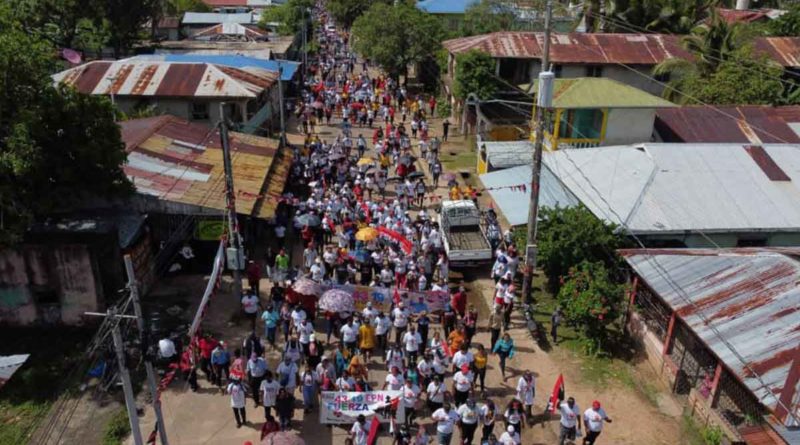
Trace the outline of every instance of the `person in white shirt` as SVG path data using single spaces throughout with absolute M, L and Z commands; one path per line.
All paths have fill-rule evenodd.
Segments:
M 292 393 L 296 387 L 297 383 L 298 369 L 297 365 L 288 357 L 285 357 L 283 361 L 278 365 L 276 372 L 277 372 L 279 385 L 284 388 L 289 392 Z
M 291 313 L 291 317 L 293 324 L 292 328 L 296 328 L 302 324 L 302 323 L 307 317 L 306 313 L 300 305 L 296 305 Z
M 434 412 L 443 406 L 444 398 L 444 394 L 446 391 L 446 387 L 442 382 L 440 377 L 435 374 L 433 378 L 426 388 L 426 403 L 430 412 Z
M 410 426 L 413 425 L 416 418 L 416 404 L 418 400 L 420 392 L 420 388 L 410 379 L 406 380 L 403 389 L 403 394 L 402 398 L 405 411 L 405 424 Z
M 576 431 L 580 429 L 581 423 L 581 412 L 573 397 L 569 397 L 566 402 L 562 402 L 559 406 L 560 418 L 560 424 L 559 445 L 564 445 L 566 440 L 574 441 L 576 437 Z
M 525 372 L 519 379 L 516 389 L 517 393 L 516 395 L 519 400 L 522 401 L 525 406 L 527 417 L 532 418 L 532 406 L 534 402 L 535 390 L 535 379 L 530 370 Z
M 247 292 L 242 296 L 241 301 L 242 307 L 246 318 L 250 319 L 251 323 L 251 330 L 255 330 L 255 324 L 259 311 L 259 300 L 258 296 L 251 292 Z
M 355 387 L 356 383 L 355 381 L 347 370 L 344 370 L 341 376 L 336 380 L 336 384 L 338 391 L 348 392 L 355 391 Z
M 471 367 L 474 361 L 474 357 L 473 353 L 468 350 L 468 346 L 465 342 L 459 351 L 458 351 L 453 355 L 452 364 L 456 369 L 460 369 L 463 365 L 467 365 Z
M 469 393 L 473 386 L 474 376 L 468 365 L 462 365 L 459 371 L 454 374 L 453 379 L 453 383 L 454 401 L 457 406 L 459 406 L 467 401 Z
M 311 341 L 311 337 L 315 331 L 314 325 L 307 319 L 305 319 L 298 325 L 297 329 L 298 339 L 302 346 L 304 355 L 308 358 L 309 352 L 309 346 Z
M 397 366 L 393 366 L 390 373 L 386 376 L 384 385 L 382 386 L 385 391 L 387 388 L 392 391 L 399 391 L 403 387 L 404 381 L 402 374 Z
M 369 433 L 369 429 L 366 424 L 365 415 L 359 415 L 356 422 L 353 425 L 350 431 L 350 434 L 353 441 L 353 445 L 367 445 L 367 442 Z
M 417 370 L 420 380 L 421 384 L 425 387 L 429 384 L 433 377 L 432 356 L 430 353 L 425 353 L 418 363 L 417 366 Z
M 394 367 L 396 367 L 402 371 L 405 367 L 404 355 L 399 345 L 395 344 L 387 352 L 385 360 L 388 369 L 390 370 Z
M 305 268 L 310 270 L 314 264 L 317 257 L 317 252 L 313 245 L 310 245 L 305 248 L 303 252 L 303 256 L 304 264 Z
M 513 425 L 509 425 L 506 430 L 499 439 L 499 444 L 504 445 L 521 445 L 521 438 L 519 433 L 515 429 Z
M 450 445 L 454 429 L 455 426 L 460 419 L 456 411 L 451 409 L 450 402 L 445 402 L 442 407 L 433 412 L 432 419 L 437 422 L 437 427 L 436 425 L 438 444 L 441 445 Z
M 227 391 L 231 398 L 231 406 L 233 410 L 235 420 L 237 424 L 237 428 L 241 428 L 242 425 L 247 423 L 245 406 L 246 402 L 246 393 L 245 389 L 240 381 L 233 381 L 227 386 Z
M 368 321 L 374 320 L 377 315 L 378 315 L 379 311 L 373 308 L 373 305 L 371 301 L 369 301 L 366 306 L 362 311 L 362 315 L 364 320 L 370 320 Z
M 312 280 L 318 283 L 322 283 L 325 275 L 325 268 L 320 258 L 316 258 L 315 263 L 311 266 L 310 270 L 311 276 L 311 280 Z
M 280 385 L 273 377 L 272 372 L 268 371 L 265 375 L 265 379 L 262 381 L 259 389 L 260 391 L 266 419 L 271 415 L 271 410 L 275 405 L 276 398 Z
M 604 421 L 605 422 L 611 423 L 612 421 L 603 410 L 599 401 L 596 400 L 592 402 L 592 407 L 588 409 L 584 412 L 583 419 L 586 431 L 586 435 L 583 441 L 583 445 L 594 445 L 595 441 L 602 431 Z
M 419 350 L 419 348 L 422 343 L 422 338 L 420 334 L 416 332 L 415 327 L 412 325 L 408 327 L 408 331 L 403 335 L 403 342 L 405 346 L 405 351 L 408 358 L 409 367 L 412 367 L 416 361 Z
M 482 432 L 481 443 L 485 442 L 493 432 L 495 421 L 498 416 L 497 407 L 491 399 L 486 399 L 485 403 L 480 408 L 480 416 L 482 423 Z
M 355 353 L 356 348 L 357 346 L 358 328 L 354 325 L 351 317 L 346 324 L 341 327 L 340 331 L 344 345 L 351 353 Z
M 393 323 L 395 330 L 395 342 L 400 343 L 407 327 L 409 322 L 410 312 L 405 306 L 404 302 L 400 301 L 397 306 L 393 309 L 392 314 L 394 319 Z
M 386 351 L 387 347 L 387 340 L 388 332 L 391 327 L 391 321 L 389 317 L 385 316 L 382 312 L 378 312 L 378 313 L 374 320 L 376 340 L 377 345 L 381 350 Z
M 304 413 L 309 413 L 313 408 L 315 403 L 317 392 L 317 385 L 319 381 L 319 377 L 308 363 L 305 370 L 300 378 L 302 387 L 304 409 Z
M 480 413 L 473 398 L 468 398 L 465 404 L 458 407 L 457 412 L 460 418 L 459 424 L 461 435 L 461 444 L 466 445 L 471 445 L 480 419 Z

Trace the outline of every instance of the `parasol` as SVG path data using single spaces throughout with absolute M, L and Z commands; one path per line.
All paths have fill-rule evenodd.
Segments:
M 305 278 L 299 278 L 292 286 L 292 290 L 299 294 L 306 295 L 318 295 L 321 293 L 321 289 L 319 285 L 315 282 L 309 279 Z
M 323 293 L 319 301 L 319 307 L 324 310 L 332 312 L 353 312 L 355 309 L 353 297 L 349 292 L 339 289 L 331 289 Z
M 352 258 L 356 261 L 360 263 L 363 263 L 369 260 L 370 254 L 368 251 L 361 249 L 354 251 L 352 251 L 347 255 Z
M 323 108 L 324 104 L 321 101 L 317 100 L 318 101 L 313 102 L 312 106 L 316 109 L 320 109 Z
M 365 157 L 362 158 L 361 158 L 357 161 L 357 165 L 361 166 L 366 165 L 370 165 L 374 162 L 373 159 Z
M 261 441 L 261 445 L 304 445 L 307 443 L 294 431 L 277 431 L 269 434 Z
M 424 177 L 424 173 L 422 172 L 417 171 L 409 174 L 406 176 L 410 179 L 414 179 L 422 177 Z
M 356 240 L 367 242 L 375 239 L 379 236 L 379 232 L 375 228 L 371 227 L 366 227 L 361 229 L 357 232 L 355 236 Z
M 300 226 L 304 226 L 315 227 L 320 225 L 320 218 L 316 215 L 309 213 L 308 213 L 297 216 L 295 219 L 296 224 Z

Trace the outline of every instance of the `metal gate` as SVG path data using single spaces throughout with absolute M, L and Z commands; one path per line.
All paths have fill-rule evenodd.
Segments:
M 688 395 L 691 389 L 699 386 L 707 373 L 713 374 L 716 365 L 716 361 L 706 348 L 682 322 L 677 321 L 674 327 L 672 347 L 669 355 L 678 368 L 673 389 L 674 394 Z

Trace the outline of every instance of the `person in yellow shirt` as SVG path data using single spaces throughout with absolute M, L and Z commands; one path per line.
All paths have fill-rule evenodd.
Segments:
M 450 349 L 451 354 L 456 352 L 460 350 L 462 345 L 466 340 L 466 336 L 465 331 L 463 326 L 460 326 L 459 328 L 451 332 L 448 338 L 448 345 Z
M 364 363 L 358 355 L 354 355 L 350 361 L 347 371 L 354 379 L 358 379 L 359 376 L 361 376 L 366 380 L 368 377 L 368 372 L 367 368 Z
M 449 194 L 450 200 L 460 200 L 461 198 L 461 192 L 458 186 L 456 185 L 455 185 L 450 189 Z
M 359 348 L 364 355 L 365 360 L 369 360 L 376 343 L 375 328 L 369 321 L 361 324 L 359 328 Z
M 479 343 L 477 346 L 477 350 L 474 355 L 474 366 L 476 371 L 477 377 L 480 383 L 482 393 L 485 393 L 485 384 L 486 368 L 488 359 L 488 355 L 483 345 Z

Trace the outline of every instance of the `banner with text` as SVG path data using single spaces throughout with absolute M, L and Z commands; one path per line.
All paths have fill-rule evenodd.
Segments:
M 383 423 L 388 423 L 393 415 L 397 423 L 405 423 L 405 414 L 401 399 L 402 395 L 401 391 L 340 392 L 322 391 L 321 396 L 320 424 L 353 424 L 359 415 L 363 415 L 369 419 L 373 416 Z
M 355 304 L 356 310 L 360 311 L 366 306 L 367 302 L 372 302 L 374 308 L 387 314 L 395 300 L 395 294 L 404 302 L 406 307 L 414 313 L 419 313 L 423 311 L 431 312 L 442 312 L 451 299 L 447 291 L 436 291 L 414 292 L 393 288 L 345 285 L 322 285 L 323 291 L 333 288 L 340 289 L 352 294 Z

